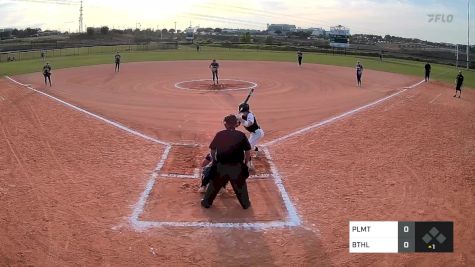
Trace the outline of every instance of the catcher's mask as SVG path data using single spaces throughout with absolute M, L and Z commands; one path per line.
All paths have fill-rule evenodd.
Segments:
M 243 103 L 239 105 L 239 112 L 248 112 L 250 108 L 249 105 L 250 104 L 244 103 Z

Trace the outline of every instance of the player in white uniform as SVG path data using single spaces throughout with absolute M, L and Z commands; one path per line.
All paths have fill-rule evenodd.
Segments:
M 250 112 L 250 108 L 248 104 L 244 103 L 239 106 L 239 115 L 237 116 L 239 121 L 243 126 L 246 130 L 250 132 L 249 141 L 253 150 L 258 151 L 257 145 L 260 140 L 264 137 L 264 132 L 262 128 L 258 124 L 257 120 L 252 112 Z

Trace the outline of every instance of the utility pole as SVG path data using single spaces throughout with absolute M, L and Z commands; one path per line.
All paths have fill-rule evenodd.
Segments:
M 459 51 L 458 44 L 456 44 L 456 69 L 458 69 L 459 61 Z
M 467 63 L 466 68 L 469 69 L 470 65 L 470 30 L 470 0 L 467 0 L 468 7 L 467 12 L 468 10 L 467 17 L 468 18 L 467 25 L 468 26 L 467 31 L 468 35 L 467 36 L 467 47 L 466 51 L 467 57 Z
M 80 9 L 79 24 L 79 33 L 82 33 L 83 31 L 83 1 L 81 0 L 80 5 Z

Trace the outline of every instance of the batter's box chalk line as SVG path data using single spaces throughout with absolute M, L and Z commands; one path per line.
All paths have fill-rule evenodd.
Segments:
M 110 120 L 41 91 L 33 88 L 31 85 L 27 85 L 17 81 L 8 76 L 4 76 L 10 81 L 49 98 L 75 110 L 88 115 L 94 118 L 124 131 L 132 135 L 137 136 L 154 143 L 160 144 L 165 146 L 164 151 L 160 159 L 155 168 L 151 173 L 148 181 L 138 200 L 133 207 L 132 213 L 129 220 L 133 228 L 138 231 L 158 227 L 181 227 L 236 228 L 243 229 L 262 230 L 272 228 L 281 228 L 301 226 L 301 221 L 296 209 L 287 192 L 283 184 L 281 175 L 272 159 L 268 146 L 307 132 L 319 127 L 333 122 L 337 120 L 357 113 L 368 108 L 376 105 L 417 86 L 423 83 L 423 81 L 403 89 L 395 93 L 363 106 L 326 120 L 314 124 L 284 136 L 265 143 L 262 147 L 271 170 L 271 174 L 281 196 L 287 212 L 287 217 L 283 220 L 259 222 L 239 223 L 202 222 L 156 221 L 143 221 L 139 219 L 144 210 L 148 198 L 157 180 L 159 173 L 166 161 L 173 145 L 193 146 L 193 144 L 169 143 L 149 136 L 127 127 L 117 122 Z

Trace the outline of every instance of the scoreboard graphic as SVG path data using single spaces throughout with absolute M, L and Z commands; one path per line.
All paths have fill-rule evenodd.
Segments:
M 444 222 L 440 221 L 426 222 L 402 221 L 350 221 L 349 226 L 349 253 L 389 253 L 438 252 L 453 252 L 453 222 Z

